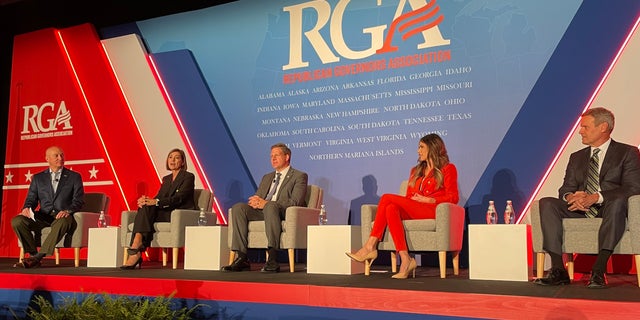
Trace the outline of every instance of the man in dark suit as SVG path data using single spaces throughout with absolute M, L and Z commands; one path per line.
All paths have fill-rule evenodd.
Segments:
M 305 206 L 308 177 L 307 173 L 295 169 L 290 166 L 291 151 L 285 144 L 279 143 L 271 146 L 271 163 L 275 171 L 264 175 L 256 193 L 248 199 L 248 203 L 237 203 L 232 208 L 232 241 L 231 250 L 236 251 L 236 258 L 231 265 L 223 267 L 221 271 L 241 271 L 251 268 L 247 258 L 248 234 L 248 222 L 256 220 L 265 220 L 265 230 L 268 241 L 268 259 L 260 272 L 279 272 L 280 268 L 276 258 L 280 245 L 281 223 L 285 216 L 286 209 L 291 206 Z
M 540 215 L 543 237 L 543 248 L 551 256 L 552 268 L 547 277 L 535 280 L 538 285 L 561 285 L 570 283 L 568 272 L 564 269 L 562 257 L 562 241 L 563 237 L 562 218 L 585 218 L 598 217 L 602 218 L 598 239 L 599 252 L 593 265 L 590 279 L 587 288 L 606 288 L 605 272 L 607 261 L 624 233 L 628 208 L 628 198 L 632 195 L 640 193 L 640 154 L 637 147 L 612 140 L 610 136 L 614 126 L 614 115 L 605 108 L 597 107 L 588 110 L 581 116 L 580 131 L 582 141 L 587 147 L 571 154 L 566 170 L 563 184 L 559 190 L 559 198 L 546 197 L 540 200 Z
M 40 266 L 43 257 L 53 254 L 56 244 L 68 233 L 75 229 L 76 223 L 73 217 L 74 212 L 78 211 L 84 204 L 83 199 L 84 193 L 81 175 L 64 167 L 64 153 L 59 147 L 53 146 L 47 149 L 45 155 L 49 168 L 33 176 L 23 208 L 19 215 L 12 219 L 12 226 L 25 251 L 29 256 L 15 266 L 30 268 Z M 51 227 L 51 231 L 47 237 L 42 243 L 40 252 L 37 251 L 37 243 L 32 232 L 39 233 L 44 227 Z

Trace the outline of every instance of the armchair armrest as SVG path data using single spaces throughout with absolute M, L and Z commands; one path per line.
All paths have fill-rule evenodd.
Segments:
M 176 209 L 171 212 L 171 218 L 170 225 L 172 238 L 172 243 L 177 244 L 180 246 L 184 245 L 185 234 L 185 230 L 186 226 L 197 226 L 199 217 L 199 210 Z M 208 221 L 208 224 L 215 225 L 215 220 L 210 219 L 214 221 Z
M 320 209 L 297 206 L 287 207 L 285 214 L 285 229 L 288 231 L 286 236 L 290 237 L 291 242 L 295 248 L 306 248 L 307 244 L 308 225 L 318 225 Z M 291 233 L 292 230 L 295 230 L 295 233 Z
M 530 218 L 532 238 L 532 242 L 533 252 L 539 253 L 544 252 L 543 245 L 543 239 L 541 225 L 539 203 L 539 199 L 532 202 L 529 214 Z
M 368 239 L 373 226 L 373 222 L 375 218 L 378 206 L 374 204 L 365 204 L 361 206 L 361 226 L 362 240 L 363 246 Z
M 121 216 L 121 223 L 120 228 L 121 242 L 123 246 L 128 247 L 131 239 L 127 239 L 127 234 L 129 230 L 129 225 L 134 222 L 137 211 L 122 211 Z
M 76 222 L 77 226 L 71 238 L 71 242 L 69 246 L 75 248 L 88 247 L 88 232 L 89 228 L 98 227 L 98 223 L 99 213 L 89 212 L 75 212 L 73 216 Z
M 628 227 L 630 232 L 631 238 L 632 247 L 636 254 L 640 254 L 640 195 L 632 195 L 628 200 Z
M 465 212 L 464 208 L 456 204 L 450 203 L 441 203 L 436 206 L 436 232 L 438 235 L 436 241 L 436 246 L 439 250 L 450 251 L 456 251 L 461 250 L 463 238 L 465 218 Z

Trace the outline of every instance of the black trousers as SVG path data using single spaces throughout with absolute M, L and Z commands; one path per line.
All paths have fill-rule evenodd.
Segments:
M 583 218 L 590 219 L 581 211 L 569 211 L 567 203 L 563 200 L 552 197 L 541 198 L 539 203 L 540 209 L 540 215 L 543 238 L 543 249 L 549 253 L 562 254 L 562 246 L 563 234 L 562 219 L 569 218 Z M 603 219 L 599 230 L 598 239 L 599 250 L 605 249 L 613 251 L 613 250 L 620 240 L 625 231 L 628 208 L 628 198 L 614 198 L 605 200 L 598 210 L 598 217 Z
M 145 247 L 150 247 L 150 243 L 153 238 L 153 234 L 155 233 L 154 222 L 169 222 L 171 217 L 171 211 L 162 210 L 156 206 L 143 206 L 138 209 L 137 213 L 134 219 L 134 224 L 132 232 L 132 236 L 130 242 L 130 246 L 132 245 L 136 233 L 141 233 L 143 238 L 142 242 Z

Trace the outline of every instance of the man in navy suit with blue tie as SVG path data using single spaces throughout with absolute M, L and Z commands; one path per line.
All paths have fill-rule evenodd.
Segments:
M 51 146 L 46 150 L 45 157 L 49 168 L 33 176 L 23 208 L 19 215 L 11 219 L 12 227 L 22 244 L 24 251 L 30 255 L 15 266 L 27 268 L 39 267 L 43 258 L 54 253 L 55 246 L 65 235 L 75 229 L 76 223 L 73 217 L 74 212 L 80 210 L 84 203 L 83 199 L 84 193 L 82 180 L 80 174 L 64 167 L 64 153 L 58 146 Z M 51 231 L 47 237 L 42 243 L 40 252 L 37 251 L 38 244 L 32 232 L 39 233 L 44 227 L 51 227 Z
M 563 233 L 562 220 L 566 218 L 602 218 L 598 236 L 599 252 L 593 266 L 587 288 L 606 288 L 605 274 L 607 261 L 621 238 L 625 231 L 628 206 L 628 199 L 631 195 L 640 194 L 640 153 L 636 146 L 620 143 L 611 139 L 611 133 L 614 127 L 614 115 L 607 109 L 598 106 L 582 113 L 579 132 L 586 147 L 571 154 L 566 170 L 563 184 L 559 190 L 559 198 L 549 197 L 540 199 L 540 217 L 543 236 L 543 248 L 551 257 L 552 269 L 546 278 L 536 279 L 535 284 L 551 286 L 569 284 L 570 280 L 568 273 L 564 268 L 562 257 L 562 247 Z

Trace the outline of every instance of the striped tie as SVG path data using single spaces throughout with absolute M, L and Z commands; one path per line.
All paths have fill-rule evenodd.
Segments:
M 587 180 L 586 190 L 589 194 L 593 194 L 599 192 L 599 158 L 598 154 L 600 150 L 597 148 L 593 150 L 593 154 L 590 159 L 588 175 Z M 587 217 L 592 218 L 597 217 L 598 211 L 594 203 L 585 214 Z

